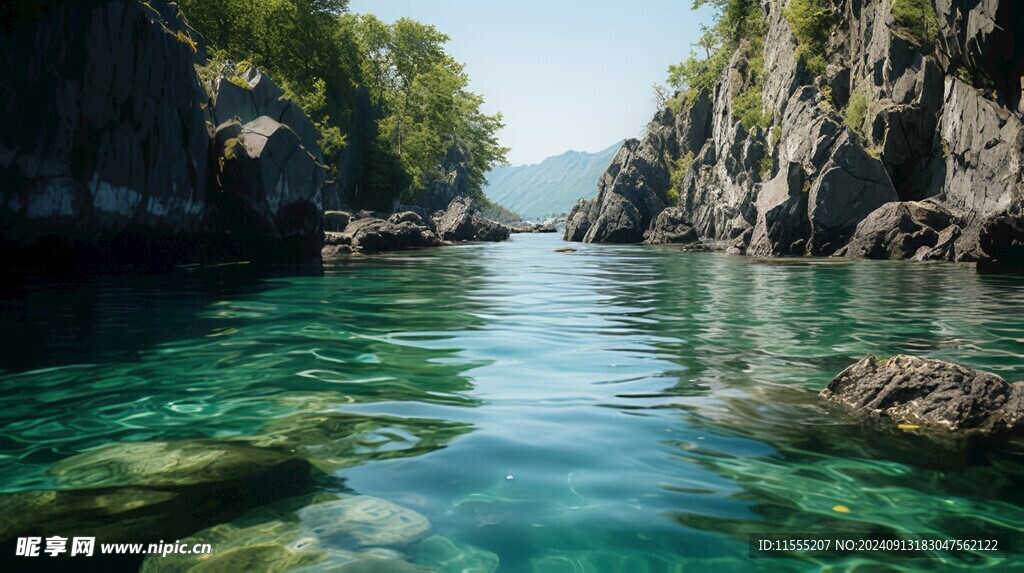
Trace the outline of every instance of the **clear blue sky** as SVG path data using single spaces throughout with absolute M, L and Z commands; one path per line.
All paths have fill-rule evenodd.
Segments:
M 694 12 L 689 0 L 350 0 L 351 12 L 374 14 L 389 22 L 404 16 L 433 25 L 451 37 L 447 50 L 468 68 L 472 90 L 485 96 L 487 112 L 502 111 L 507 126 L 500 135 L 503 145 L 513 148 L 508 158 L 512 164 L 533 163 L 568 150 L 598 151 L 621 139 L 638 136 L 654 111 L 651 84 L 665 79 L 667 65 L 683 60 L 698 35 L 699 24 L 710 21 L 711 14 L 707 8 Z

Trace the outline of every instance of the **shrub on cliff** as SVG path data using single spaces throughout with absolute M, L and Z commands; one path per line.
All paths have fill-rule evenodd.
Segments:
M 666 88 L 655 86 L 656 96 L 677 113 L 702 90 L 713 92 L 734 51 L 747 39 L 748 59 L 759 58 L 758 48 L 763 45 L 765 25 L 758 0 L 694 0 L 693 5 L 694 10 L 707 6 L 715 9 L 713 25 L 701 27 L 702 34 L 688 58 L 681 63 L 669 66 L 667 85 L 677 93 L 673 99 L 665 98 Z
M 405 18 L 388 25 L 373 17 L 347 14 L 348 0 L 181 0 L 183 11 L 210 43 L 219 57 L 248 62 L 267 72 L 309 116 L 318 130 L 325 161 L 331 169 L 341 163 L 346 138 L 363 140 L 357 160 L 362 167 L 358 181 L 349 181 L 349 199 L 355 207 L 389 209 L 393 201 L 414 202 L 431 183 L 446 174 L 440 163 L 454 145 L 465 151 L 466 192 L 481 198 L 484 175 L 494 163 L 503 163 L 506 150 L 497 144 L 496 131 L 502 127 L 500 115 L 485 115 L 480 109 L 484 98 L 469 91 L 464 67 L 449 56 L 443 47 L 449 38 L 432 27 Z M 373 108 L 361 116 L 376 114 L 376 122 L 357 120 L 359 93 L 368 94 Z M 207 74 L 219 72 L 214 63 Z
M 858 134 L 862 133 L 863 124 L 868 112 L 868 98 L 863 94 L 859 92 L 855 92 L 851 96 L 847 107 L 844 113 L 844 124 L 849 128 Z
M 797 54 L 809 73 L 815 76 L 824 75 L 827 64 L 825 57 L 828 39 L 835 22 L 835 15 L 831 3 L 827 0 L 790 0 L 783 10 L 784 15 L 789 23 L 799 46 Z
M 938 23 L 936 14 L 931 0 L 893 0 L 891 10 L 896 30 L 901 35 L 905 37 L 920 48 L 927 50 L 931 49 L 938 36 Z

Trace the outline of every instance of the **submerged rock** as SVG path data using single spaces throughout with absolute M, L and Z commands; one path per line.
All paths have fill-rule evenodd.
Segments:
M 430 523 L 424 516 L 386 500 L 370 496 L 352 496 L 329 502 L 309 506 L 298 511 L 297 515 L 302 525 L 323 541 L 345 543 L 359 547 L 369 547 L 407 545 L 423 538 L 431 529 Z
M 1024 384 L 1007 382 L 994 374 L 977 371 L 955 364 L 939 360 L 900 355 L 884 361 L 871 357 L 865 358 L 840 373 L 821 394 L 823 398 L 844 405 L 860 413 L 883 417 L 895 423 L 946 431 L 988 435 L 1019 435 L 1024 433 Z
M 253 508 L 281 498 L 300 494 L 312 487 L 312 466 L 306 461 L 273 449 L 255 447 L 244 442 L 204 440 L 173 442 L 148 442 L 112 445 L 73 456 L 55 464 L 51 471 L 57 484 L 71 489 L 15 493 L 0 497 L 0 541 L 31 533 L 51 535 L 93 535 L 107 542 L 147 542 L 159 539 L 172 540 L 217 523 L 233 519 Z
M 496 221 L 484 217 L 475 206 L 471 197 L 461 196 L 454 199 L 447 208 L 436 220 L 438 232 L 445 241 L 474 241 L 497 242 L 507 240 L 511 233 L 508 227 Z
M 445 537 L 434 535 L 417 544 L 412 550 L 414 563 L 430 568 L 430 570 L 445 573 L 492 573 L 498 570 L 500 561 L 495 553 L 454 541 Z
M 483 565 L 482 571 L 493 571 L 498 558 L 488 559 L 489 553 L 469 546 L 459 546 L 435 536 L 420 542 L 430 529 L 429 521 L 422 515 L 383 499 L 369 496 L 340 496 L 329 494 L 319 494 L 312 497 L 295 498 L 257 509 L 234 521 L 206 529 L 181 541 L 186 544 L 209 543 L 215 548 L 213 554 L 154 556 L 147 558 L 141 569 L 144 573 L 219 571 L 366 571 L 385 572 L 474 571 L 478 569 L 452 569 L 454 565 Z M 413 555 L 414 563 L 406 554 Z

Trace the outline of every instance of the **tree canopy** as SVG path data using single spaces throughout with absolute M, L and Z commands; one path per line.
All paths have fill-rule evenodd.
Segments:
M 214 58 L 251 63 L 268 72 L 305 110 L 320 132 L 325 161 L 338 164 L 345 140 L 356 129 L 352 117 L 359 88 L 366 89 L 375 112 L 373 133 L 357 134 L 369 141 L 361 148 L 363 171 L 355 206 L 388 208 L 393 200 L 416 202 L 426 188 L 444 175 L 443 163 L 453 146 L 460 150 L 469 182 L 468 193 L 482 199 L 486 172 L 495 164 L 504 163 L 507 150 L 497 143 L 497 131 L 503 126 L 500 114 L 490 116 L 482 111 L 483 98 L 469 91 L 465 70 L 444 50 L 449 37 L 433 27 L 405 18 L 389 24 L 373 16 L 349 14 L 347 0 L 181 0 L 181 7 L 193 26 L 208 39 Z

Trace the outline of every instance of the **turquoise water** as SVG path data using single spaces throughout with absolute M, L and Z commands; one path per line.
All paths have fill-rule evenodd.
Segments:
M 258 279 L 233 268 L 216 273 L 8 285 L 2 295 L 0 490 L 9 492 L 56 487 L 47 471 L 56 460 L 112 442 L 260 435 L 316 412 L 339 411 L 351 417 L 355 434 L 328 465 L 350 491 L 384 498 L 426 515 L 438 534 L 497 553 L 503 571 L 742 571 L 768 568 L 797 571 L 971 568 L 1002 571 L 1024 565 L 1024 555 L 1010 551 L 1004 559 L 954 558 L 944 554 L 912 561 L 749 559 L 746 535 L 757 532 L 975 534 L 1018 540 L 1024 527 L 1024 457 L 1016 449 L 937 445 L 910 433 L 871 427 L 820 402 L 816 394 L 834 375 L 863 355 L 908 353 L 956 361 L 1024 381 L 1024 279 L 979 275 L 970 266 L 827 260 L 760 260 L 654 246 L 573 245 L 578 253 L 554 253 L 563 243 L 551 235 L 517 235 L 511 243 L 463 246 L 329 262 L 322 274 Z

